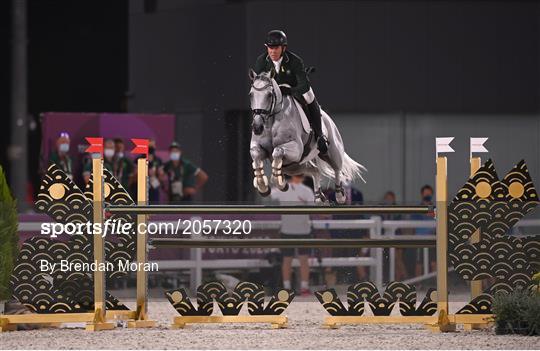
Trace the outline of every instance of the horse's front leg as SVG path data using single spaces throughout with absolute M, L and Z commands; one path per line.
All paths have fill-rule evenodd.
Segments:
M 283 163 L 284 159 L 291 163 L 299 161 L 301 156 L 301 152 L 298 147 L 298 143 L 291 141 L 275 147 L 272 154 L 272 179 L 273 183 L 277 186 L 279 190 L 284 191 L 288 191 L 288 184 L 285 179 L 282 170 Z
M 253 187 L 259 192 L 261 196 L 265 197 L 269 195 L 271 191 L 269 184 L 268 178 L 264 173 L 264 160 L 266 157 L 266 153 L 261 147 L 257 146 L 251 146 L 250 153 L 253 161 L 252 165 L 254 172 Z

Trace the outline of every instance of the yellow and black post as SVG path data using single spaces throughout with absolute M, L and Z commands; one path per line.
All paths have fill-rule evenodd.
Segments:
M 105 274 L 105 272 L 98 267 L 106 265 L 104 236 L 98 231 L 93 233 L 93 249 L 94 261 L 96 268 L 93 273 L 94 279 L 94 320 L 86 325 L 86 330 L 91 331 L 105 330 L 114 328 L 114 324 L 106 322 Z M 104 213 L 104 195 L 103 164 L 102 154 L 103 146 L 103 138 L 93 138 L 101 140 L 101 144 L 97 144 L 93 145 L 99 153 L 92 153 L 92 159 L 93 181 L 93 213 L 94 231 L 97 223 L 103 231 Z
M 439 152 L 453 152 L 453 149 L 449 145 L 453 138 L 437 138 L 436 144 L 436 235 L 437 291 L 437 305 L 438 323 L 429 325 L 429 330 L 441 332 L 455 331 L 455 324 L 450 322 L 449 317 L 448 286 L 448 191 L 447 158 L 444 156 L 439 156 Z
M 147 263 L 147 235 L 146 231 L 141 231 L 141 228 L 146 226 L 148 215 L 144 214 L 136 214 L 136 239 L 137 245 L 136 258 L 138 263 L 136 293 L 136 303 L 137 307 L 135 319 L 128 321 L 128 328 L 139 328 L 156 327 L 156 322 L 148 319 L 147 313 L 148 309 L 148 273 L 143 269 L 143 265 Z M 131 152 L 135 154 L 144 154 L 146 157 L 140 157 L 137 161 L 137 206 L 143 206 L 148 205 L 148 140 L 144 139 L 131 139 L 136 146 Z

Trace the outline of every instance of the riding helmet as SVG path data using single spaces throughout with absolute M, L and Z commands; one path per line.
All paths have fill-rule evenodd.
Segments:
M 179 149 L 180 149 L 180 144 L 178 142 L 174 141 L 170 144 L 169 149 L 170 150 L 174 148 Z
M 273 30 L 267 33 L 265 44 L 267 46 L 286 46 L 287 44 L 287 38 L 284 32 L 280 30 Z

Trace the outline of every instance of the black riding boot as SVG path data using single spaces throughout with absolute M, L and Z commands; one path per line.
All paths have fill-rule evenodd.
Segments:
M 325 136 L 323 135 L 322 130 L 321 112 L 320 107 L 316 99 L 314 99 L 312 103 L 307 105 L 309 113 L 309 121 L 314 131 L 317 143 L 318 148 L 321 154 L 326 154 L 328 150 L 328 142 Z

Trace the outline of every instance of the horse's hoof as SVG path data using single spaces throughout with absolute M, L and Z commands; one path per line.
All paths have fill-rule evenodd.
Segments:
M 287 183 L 286 182 L 283 188 L 279 188 L 279 191 L 280 189 L 283 193 L 284 192 L 288 191 L 289 187 L 289 184 Z
M 270 195 L 271 191 L 271 189 L 269 186 L 267 190 L 268 191 L 262 192 L 259 191 L 259 193 L 262 197 L 266 197 Z
M 327 200 L 317 199 L 316 197 L 315 202 L 315 204 L 318 205 L 323 206 L 330 205 L 330 202 Z
M 346 203 L 346 199 L 345 197 L 341 198 L 336 197 L 336 200 L 337 204 L 342 205 Z
M 271 181 L 279 190 L 286 191 L 288 188 L 288 184 L 287 182 L 282 175 L 277 176 L 272 174 Z
M 341 193 L 336 193 L 336 202 L 339 204 L 345 204 L 347 199 L 346 198 L 345 194 Z
M 318 204 L 323 204 L 327 202 L 328 201 L 325 195 L 322 191 L 319 190 L 315 192 L 315 203 Z

